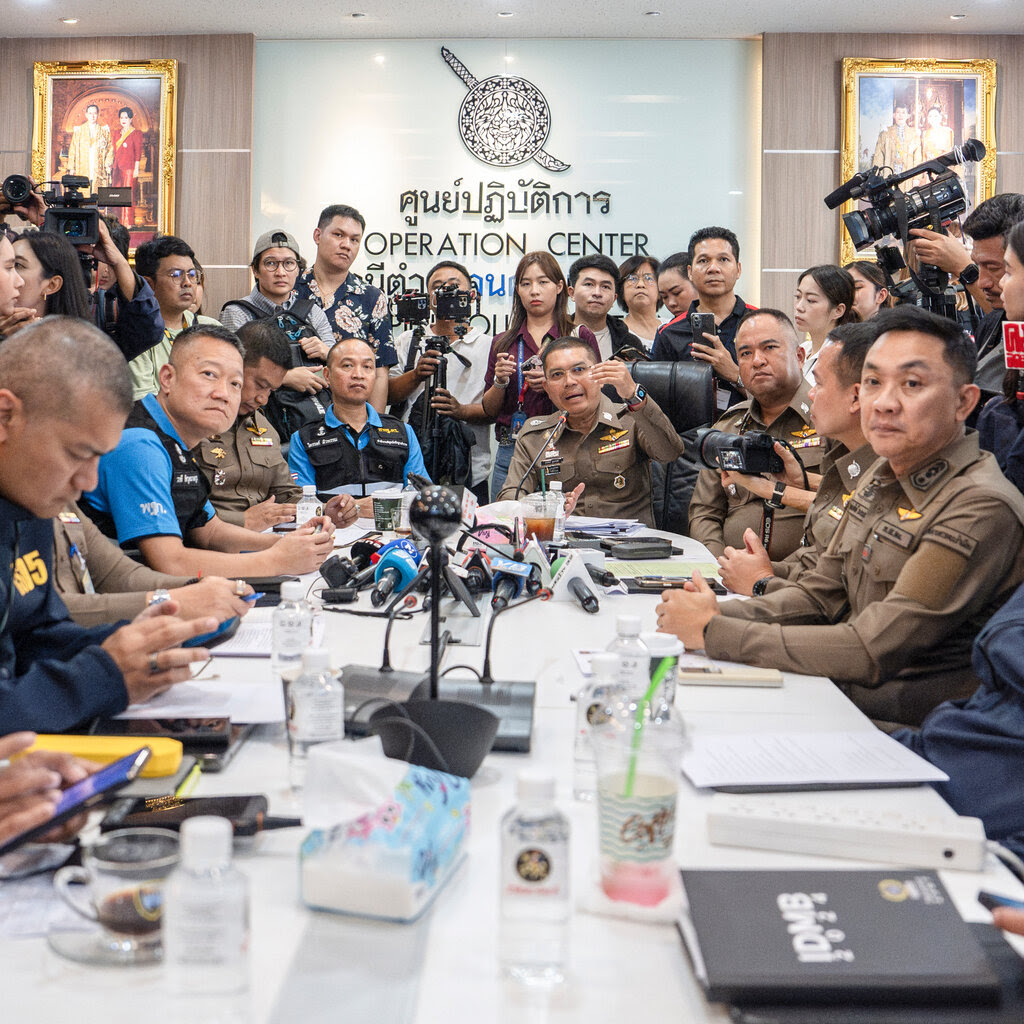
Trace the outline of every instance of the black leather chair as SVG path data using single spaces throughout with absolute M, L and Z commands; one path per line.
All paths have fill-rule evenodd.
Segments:
M 670 419 L 677 430 L 689 444 L 697 428 L 711 424 L 717 417 L 715 386 L 711 366 L 695 361 L 637 361 L 630 364 L 631 374 L 649 393 Z M 652 501 L 655 524 L 658 528 L 685 535 L 688 531 L 688 508 L 699 469 L 691 460 L 685 455 L 668 464 L 653 463 L 651 467 Z
M 715 389 L 712 370 L 709 365 L 695 361 L 638 361 L 629 364 L 631 376 L 644 387 L 670 419 L 678 432 L 682 434 L 698 427 L 708 425 L 717 418 Z

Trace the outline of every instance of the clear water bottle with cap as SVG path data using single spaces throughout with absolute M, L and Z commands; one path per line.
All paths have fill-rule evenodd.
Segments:
M 610 708 L 630 699 L 630 691 L 621 684 L 620 677 L 621 670 L 619 656 L 608 652 L 591 655 L 592 678 L 579 692 L 577 696 L 573 794 L 577 800 L 593 800 L 596 794 L 597 778 L 595 754 L 591 738 L 592 730 L 606 722 Z
M 318 497 L 315 485 L 303 485 L 303 494 L 296 506 L 296 523 L 299 527 L 315 517 L 323 515 L 323 507 Z
M 570 822 L 555 804 L 555 779 L 550 775 L 533 771 L 522 771 L 517 778 L 517 803 L 501 820 L 501 837 L 499 959 L 504 972 L 515 979 L 529 983 L 556 983 L 564 979 L 568 956 L 570 908 Z
M 248 879 L 232 863 L 233 829 L 229 819 L 212 816 L 197 816 L 183 821 L 180 832 L 180 863 L 165 884 L 162 915 L 164 957 L 172 990 L 177 993 L 227 993 L 241 991 L 248 987 L 249 909 Z
M 302 656 L 302 671 L 294 681 L 285 683 L 285 708 L 289 755 L 289 775 L 291 786 L 296 789 L 304 787 L 309 748 L 321 743 L 344 739 L 344 694 L 342 682 L 331 672 L 329 652 L 323 648 L 308 648 Z
M 607 651 L 618 656 L 620 664 L 619 681 L 631 697 L 639 697 L 646 691 L 649 679 L 648 664 L 650 655 L 647 647 L 640 638 L 641 630 L 641 619 L 637 616 L 621 614 L 616 617 L 616 638 L 607 646 Z
M 648 677 L 652 681 L 657 673 L 662 673 L 663 682 L 659 690 L 652 699 L 652 711 L 656 711 L 660 706 L 661 713 L 667 716 L 673 709 L 678 681 L 678 663 L 685 651 L 684 646 L 678 638 L 672 635 L 659 632 L 644 632 L 640 638 L 648 650 Z
M 283 581 L 281 588 L 281 601 L 272 615 L 272 652 L 271 665 L 276 677 L 285 682 L 295 679 L 301 670 L 301 657 L 310 645 L 312 636 L 313 610 L 305 599 L 306 585 L 299 580 Z
M 552 544 L 564 544 L 566 540 L 565 529 L 565 498 L 561 480 L 551 480 L 548 485 L 549 492 L 554 496 L 555 506 L 554 524 L 552 534 Z

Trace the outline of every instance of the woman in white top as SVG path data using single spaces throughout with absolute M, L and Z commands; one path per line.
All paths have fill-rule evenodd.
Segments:
M 657 313 L 662 304 L 658 288 L 659 260 L 648 256 L 634 256 L 622 263 L 619 268 L 618 303 L 627 313 L 622 322 L 634 336 L 642 340 L 649 349 L 662 322 Z
M 804 271 L 798 279 L 794 300 L 794 321 L 798 331 L 806 332 L 807 339 L 804 343 L 805 358 L 803 367 L 804 377 L 813 382 L 813 367 L 831 329 L 838 324 L 861 321 L 855 307 L 856 290 L 854 280 L 849 272 L 835 265 L 819 265 Z

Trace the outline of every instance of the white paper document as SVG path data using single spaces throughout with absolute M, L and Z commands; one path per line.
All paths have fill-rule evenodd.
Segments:
M 229 717 L 235 723 L 271 723 L 284 721 L 284 704 L 281 683 L 273 677 L 268 661 L 247 662 L 252 671 L 241 680 L 236 672 L 232 672 L 233 679 L 208 678 L 203 674 L 193 680 L 176 684 L 167 691 L 144 703 L 130 705 L 128 709 L 116 717 L 126 719 Z M 215 664 L 205 671 L 217 668 Z
M 882 732 L 866 730 L 853 732 L 723 735 L 695 735 L 682 758 L 682 771 L 697 788 L 747 787 L 758 788 L 901 785 L 947 781 L 947 775 Z

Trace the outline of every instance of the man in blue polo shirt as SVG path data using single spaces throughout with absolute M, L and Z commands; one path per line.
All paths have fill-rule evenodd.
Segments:
M 332 526 L 319 520 L 283 537 L 249 530 L 219 519 L 208 499 L 209 485 L 189 452 L 207 436 L 225 430 L 234 422 L 239 408 L 243 378 L 242 348 L 235 334 L 220 326 L 201 325 L 179 334 L 171 349 L 170 362 L 159 370 L 159 394 L 146 396 L 135 404 L 118 447 L 100 460 L 98 486 L 83 498 L 82 505 L 99 528 L 122 545 L 137 545 L 150 568 L 175 575 L 261 576 L 313 572 L 333 549 Z M 321 533 L 312 532 L 316 524 L 329 527 Z
M 375 355 L 372 344 L 361 339 L 350 338 L 339 342 L 330 350 L 325 374 L 334 402 L 321 422 L 308 424 L 292 435 L 289 451 L 289 465 L 299 485 L 314 484 L 320 492 L 338 491 L 325 507 L 325 514 L 340 526 L 351 525 L 359 515 L 372 517 L 371 491 L 405 484 L 410 473 L 427 476 L 420 448 L 415 434 L 409 425 L 390 415 L 381 416 L 369 402 L 375 378 Z

